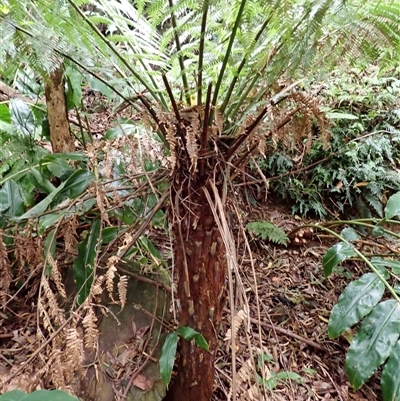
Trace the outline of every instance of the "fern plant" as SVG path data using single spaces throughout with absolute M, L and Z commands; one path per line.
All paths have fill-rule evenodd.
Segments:
M 245 226 L 249 231 L 260 237 L 264 240 L 268 239 L 267 240 L 276 244 L 281 245 L 287 245 L 289 240 L 284 231 L 278 227 L 277 227 L 270 222 L 266 221 L 258 221 L 256 222 L 249 223 Z
M 265 151 L 269 136 L 276 140 L 285 137 L 287 125 L 294 120 L 301 120 L 306 138 L 310 133 L 311 121 L 316 118 L 322 133 L 326 133 L 326 121 L 314 98 L 303 91 L 292 80 L 307 73 L 315 60 L 322 56 L 335 63 L 339 56 L 321 48 L 320 42 L 339 41 L 349 53 L 362 50 L 372 57 L 382 41 L 397 49 L 399 12 L 386 1 L 377 8 L 366 2 L 347 5 L 347 1 L 314 0 L 305 3 L 301 2 L 247 0 L 161 1 L 137 0 L 134 6 L 127 1 L 100 0 L 94 1 L 77 0 L 36 2 L 8 0 L 9 11 L 4 8 L 0 34 L 9 41 L 2 54 L 4 61 L 18 60 L 15 44 L 22 50 L 22 60 L 43 73 L 56 69 L 61 62 L 71 62 L 114 91 L 122 105 L 130 107 L 135 120 L 147 130 L 155 132 L 162 142 L 168 159 L 167 168 L 170 188 L 161 195 L 158 206 L 170 195 L 170 223 L 173 235 L 175 267 L 178 279 L 176 296 L 179 300 L 179 325 L 196 329 L 208 341 L 210 353 L 184 342 L 181 346 L 178 373 L 166 399 L 193 399 L 208 401 L 211 397 L 214 380 L 213 365 L 216 352 L 218 327 L 221 321 L 225 278 L 231 259 L 225 256 L 235 252 L 226 214 L 228 184 L 235 179 L 253 155 Z M 93 240 L 99 238 L 100 223 L 96 223 L 89 235 L 90 265 L 94 267 L 96 245 Z M 375 28 L 375 40 L 362 40 L 365 28 L 369 25 Z M 342 20 L 349 23 L 338 28 L 334 25 Z M 88 288 L 90 283 L 84 276 L 82 283 Z M 382 12 L 386 23 L 381 23 Z M 196 364 L 186 363 L 196 359 Z

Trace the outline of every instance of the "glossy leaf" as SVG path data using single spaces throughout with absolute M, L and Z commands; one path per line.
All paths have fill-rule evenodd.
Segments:
M 179 327 L 177 331 L 179 335 L 181 335 L 185 340 L 190 341 L 194 339 L 195 341 L 196 346 L 197 346 L 207 351 L 209 351 L 209 347 L 207 342 L 205 338 L 198 332 L 190 327 L 182 326 L 183 327 Z
M 47 194 L 49 194 L 55 190 L 56 188 L 44 175 L 35 168 L 32 167 L 29 172 L 32 175 L 28 178 L 32 179 L 35 184 L 35 186 L 43 192 Z
M 24 211 L 24 204 L 18 184 L 11 180 L 8 180 L 0 189 L 0 213 L 4 213 L 13 217 L 21 215 Z
M 93 180 L 93 174 L 86 170 L 79 170 L 74 173 L 65 181 L 65 185 L 63 189 L 58 194 L 56 198 L 53 203 L 53 206 L 58 204 L 62 202 L 67 199 L 75 199 L 84 192 Z
M 103 244 L 107 244 L 114 240 L 121 231 L 122 233 L 122 230 L 118 227 L 107 227 L 102 230 L 102 242 Z
M 47 259 L 47 255 L 50 254 L 54 259 L 55 257 L 56 247 L 57 241 L 56 237 L 57 231 L 56 229 L 52 229 L 48 234 L 44 242 L 44 257 L 45 261 Z M 52 266 L 48 263 L 46 263 L 45 273 L 46 275 L 50 274 Z
M 16 129 L 26 135 L 33 135 L 35 131 L 36 127 L 35 123 L 34 116 L 30 108 L 25 102 L 20 99 L 15 98 L 10 101 L 10 110 L 11 118 L 12 122 Z
M 400 192 L 397 192 L 397 193 L 391 196 L 388 200 L 385 209 L 385 218 L 387 219 L 391 219 L 396 216 L 400 216 Z
M 338 301 L 332 309 L 329 320 L 328 331 L 330 338 L 336 338 L 349 328 L 358 322 L 371 311 L 374 306 L 379 302 L 383 295 L 385 287 L 384 284 L 375 273 L 367 273 L 357 280 L 350 283 L 341 294 Z
M 382 373 L 381 380 L 381 384 L 383 399 L 383 401 L 395 401 L 400 400 L 400 342 L 399 340 L 393 348 L 388 360 L 386 363 Z
M 60 390 L 37 390 L 30 394 L 27 394 L 21 391 L 17 390 L 13 390 L 0 396 L 0 401 L 79 401 L 77 398 L 72 396 L 65 392 Z
M 378 225 L 379 226 L 375 226 L 372 230 L 372 235 L 376 237 L 382 236 L 386 233 L 385 232 L 383 227 Z
M 8 104 L 2 103 L 0 105 L 0 121 L 5 123 L 7 124 L 11 123 L 11 118 L 10 111 L 7 105 Z
M 73 274 L 78 290 L 77 300 L 78 298 L 78 304 L 82 304 L 89 294 L 93 280 L 93 274 L 94 264 L 97 254 L 97 246 L 99 242 L 100 234 L 100 220 L 93 221 L 90 232 L 84 240 L 78 245 L 78 255 L 73 264 Z
M 330 248 L 324 256 L 322 261 L 324 270 L 325 277 L 327 277 L 331 274 L 333 269 L 340 263 L 345 260 L 351 257 L 356 256 L 356 253 L 352 244 L 347 244 L 343 242 L 339 242 Z
M 61 210 L 57 212 L 53 213 L 46 214 L 39 219 L 39 224 L 38 233 L 41 235 L 50 227 L 56 223 L 57 223 L 60 218 L 64 217 L 69 217 L 75 215 L 81 215 L 87 212 L 93 206 L 96 201 L 95 199 L 89 199 L 83 202 L 78 202 L 67 209 Z
M 115 139 L 135 134 L 138 130 L 138 129 L 137 125 L 129 124 L 120 124 L 119 126 L 112 128 L 108 130 L 107 131 L 104 136 L 103 140 Z
M 151 241 L 145 236 L 141 236 L 139 239 L 139 241 L 143 248 L 155 258 L 159 260 L 161 260 L 163 259 L 160 253 Z
M 178 340 L 178 332 L 173 332 L 168 335 L 165 340 L 162 350 L 161 356 L 159 360 L 161 378 L 166 385 L 168 385 L 171 379 L 172 372 L 175 359 Z
M 354 338 L 350 346 L 346 359 L 346 370 L 352 387 L 357 390 L 363 385 L 389 356 L 395 344 L 398 340 L 400 332 L 400 305 L 394 300 L 387 300 L 376 306 L 364 320 L 357 334 Z
M 379 257 L 374 257 L 371 259 L 371 263 L 376 267 L 387 267 L 391 268 L 393 273 L 396 274 L 400 274 L 400 261 L 384 259 Z
M 0 396 L 0 401 L 19 401 L 28 394 L 25 393 L 25 392 L 18 390 L 13 390 L 11 391 L 6 393 Z
M 29 210 L 21 216 L 19 217 L 21 220 L 36 217 L 44 213 L 57 195 L 62 191 L 66 183 L 67 182 L 63 182 L 51 193 L 44 199 Z
M 361 238 L 361 237 L 353 228 L 347 227 L 342 230 L 340 234 L 346 241 L 350 242 L 355 241 Z

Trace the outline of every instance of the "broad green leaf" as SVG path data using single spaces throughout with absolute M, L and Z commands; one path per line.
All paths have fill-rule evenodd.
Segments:
M 67 84 L 66 98 L 68 111 L 76 107 L 80 107 L 82 98 L 82 74 L 76 69 L 72 68 L 68 66 L 65 71 L 65 77 L 66 75 L 68 86 Z
M 84 192 L 93 180 L 93 174 L 86 170 L 79 170 L 74 173 L 65 181 L 65 185 L 63 189 L 59 192 L 52 205 L 52 207 L 62 202 L 67 199 L 75 199 Z
M 102 82 L 96 78 L 89 77 L 88 80 L 88 82 L 92 90 L 99 91 L 108 98 L 111 96 L 112 90 Z
M 155 258 L 159 260 L 161 260 L 163 259 L 160 253 L 156 248 L 152 242 L 145 236 L 141 236 L 139 239 L 139 241 L 141 244 L 145 249 L 148 252 Z
M 107 227 L 102 230 L 102 242 L 103 244 L 107 244 L 114 240 L 117 236 L 120 233 L 124 231 L 125 230 L 118 227 Z
M 88 161 L 88 156 L 84 153 L 77 152 L 75 153 L 61 153 L 49 154 L 45 156 L 41 159 L 41 163 L 54 162 L 54 161 L 63 160 Z
M 2 103 L 0 105 L 0 121 L 5 123 L 7 124 L 11 123 L 11 117 L 9 109 L 7 105 L 8 104 Z
M 78 255 L 73 264 L 73 274 L 78 290 L 78 297 L 77 295 L 78 304 L 82 304 L 89 294 L 93 280 L 93 272 L 94 264 L 97 254 L 97 248 L 99 241 L 101 232 L 100 231 L 100 220 L 96 219 L 92 224 L 91 229 L 88 235 L 78 246 Z
M 351 327 L 358 322 L 371 311 L 374 306 L 379 302 L 383 295 L 385 287 L 384 284 L 375 273 L 367 273 L 357 280 L 350 283 L 341 294 L 337 303 L 332 309 L 329 320 L 328 331 L 330 338 L 335 338 L 342 334 L 347 329 Z
M 351 384 L 354 390 L 358 390 L 371 376 L 388 357 L 399 337 L 400 333 L 400 305 L 394 300 L 387 300 L 376 306 L 364 320 L 357 334 L 354 338 L 350 346 L 346 359 L 346 370 Z
M 400 192 L 397 192 L 397 193 L 391 196 L 388 200 L 385 209 L 385 218 L 387 219 L 391 219 L 396 216 L 400 216 Z
M 104 136 L 104 140 L 115 139 L 129 135 L 135 134 L 136 133 L 138 129 L 136 125 L 132 124 L 121 124 L 118 126 L 110 129 L 106 132 Z
M 347 244 L 343 242 L 339 242 L 330 248 L 324 256 L 322 261 L 324 270 L 325 277 L 327 277 L 331 274 L 333 269 L 340 263 L 345 260 L 349 258 L 357 255 L 352 244 Z
M 39 226 L 38 231 L 39 235 L 43 235 L 46 230 L 51 226 L 57 222 L 60 218 L 66 215 L 66 211 L 62 211 L 54 213 L 43 215 L 39 220 Z
M 39 235 L 43 235 L 46 230 L 57 222 L 61 218 L 65 216 L 67 218 L 74 215 L 81 215 L 87 212 L 96 203 L 96 199 L 89 199 L 83 202 L 78 202 L 64 210 L 61 210 L 58 212 L 47 214 L 39 218 L 39 226 L 38 231 Z
M 393 348 L 391 353 L 386 363 L 382 373 L 381 380 L 381 386 L 383 398 L 383 401 L 396 401 L 400 400 L 400 342 L 399 340 Z
M 340 234 L 346 241 L 350 242 L 355 241 L 361 238 L 361 237 L 353 228 L 347 227 L 342 230 Z
M 56 239 L 57 230 L 53 228 L 48 234 L 45 240 L 44 245 L 44 259 L 46 260 L 49 253 L 53 258 L 54 259 L 55 257 L 57 240 Z M 46 275 L 50 274 L 51 270 L 51 265 L 48 263 L 46 263 L 46 267 L 45 272 Z
M 31 167 L 29 174 L 33 176 L 28 178 L 33 179 L 36 186 L 38 188 L 43 192 L 47 194 L 49 194 L 55 190 L 56 188 L 46 177 L 35 168 Z
M 21 401 L 23 397 L 27 396 L 26 395 L 26 393 L 22 391 L 18 390 L 13 390 L 11 391 L 6 393 L 0 396 L 0 401 Z
M 18 216 L 22 214 L 24 210 L 24 203 L 21 194 L 19 185 L 12 180 L 8 180 L 0 189 L 0 213 L 4 212 L 8 215 L 14 217 Z
M 195 330 L 189 327 L 183 326 L 178 328 L 177 333 L 182 336 L 185 340 L 190 341 L 194 339 L 195 339 L 195 344 L 199 347 L 206 350 L 207 351 L 209 351 L 209 347 L 207 342 L 205 338 L 199 333 Z
M 10 101 L 10 109 L 11 119 L 14 126 L 22 133 L 28 136 L 34 134 L 36 127 L 35 123 L 34 116 L 29 106 L 23 101 L 21 99 L 15 98 Z
M 37 390 L 30 394 L 25 395 L 20 401 L 79 401 L 77 398 L 70 395 L 63 391 L 59 390 Z
M 159 361 L 160 367 L 160 372 L 162 379 L 167 386 L 171 380 L 171 376 L 175 359 L 178 340 L 178 332 L 173 332 L 168 335 L 165 340 L 162 350 L 161 356 Z
M 34 217 L 36 217 L 44 213 L 49 206 L 53 201 L 56 196 L 61 192 L 64 187 L 66 183 L 67 182 L 63 182 L 51 193 L 44 199 L 36 205 L 21 216 L 20 215 L 19 219 L 28 219 Z
M 372 235 L 376 237 L 377 237 L 381 236 L 385 234 L 384 228 L 382 226 L 378 225 L 379 226 L 375 226 L 372 230 Z
M 400 261 L 384 259 L 379 257 L 374 257 L 371 259 L 371 263 L 376 267 L 387 267 L 391 268 L 393 273 L 396 274 L 400 274 Z

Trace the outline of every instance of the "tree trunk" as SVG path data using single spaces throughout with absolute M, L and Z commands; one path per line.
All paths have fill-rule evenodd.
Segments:
M 64 153 L 73 152 L 75 149 L 74 141 L 70 132 L 65 95 L 63 76 L 63 68 L 61 66 L 47 77 L 45 81 L 45 95 L 49 122 L 50 134 L 50 139 L 52 147 L 54 153 Z
M 191 327 L 203 335 L 209 344 L 210 353 L 183 339 L 180 342 L 177 376 L 167 394 L 166 401 L 184 401 L 211 401 L 214 383 L 214 361 L 217 348 L 218 332 L 220 326 L 224 296 L 227 261 L 225 247 L 210 206 L 205 196 L 202 185 L 191 182 L 192 186 L 182 184 L 173 189 L 174 213 L 173 233 L 174 237 L 174 260 L 177 277 L 177 308 L 179 315 L 179 325 Z

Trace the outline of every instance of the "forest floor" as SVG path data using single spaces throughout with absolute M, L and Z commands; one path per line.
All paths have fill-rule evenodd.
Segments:
M 349 331 L 337 339 L 329 339 L 327 329 L 330 312 L 337 301 L 339 296 L 349 282 L 366 272 L 366 268 L 358 261 L 346 261 L 328 278 L 324 277 L 322 259 L 327 250 L 336 242 L 333 237 L 314 230 L 313 236 L 302 246 L 277 246 L 258 239 L 253 239 L 250 244 L 252 257 L 240 261 L 241 270 L 240 274 L 250 311 L 249 315 L 250 327 L 246 325 L 246 318 L 242 323 L 236 337 L 236 383 L 238 399 L 258 399 L 251 396 L 250 371 L 254 372 L 254 365 L 249 369 L 250 360 L 264 361 L 264 373 L 259 365 L 256 370 L 266 386 L 264 399 L 288 401 L 334 400 L 338 401 L 359 400 L 374 401 L 381 400 L 379 377 L 378 372 L 358 391 L 353 391 L 348 381 L 345 369 L 346 354 L 352 337 L 356 332 Z M 272 221 L 287 232 L 297 227 L 309 224 L 320 224 L 316 221 L 305 221 L 289 213 L 287 207 L 278 206 L 271 200 L 268 205 L 252 209 L 250 215 L 258 215 L 258 220 Z M 228 341 L 222 342 L 216 363 L 216 368 L 218 388 L 215 392 L 214 400 L 225 400 L 232 384 L 232 354 Z M 226 310 L 221 331 L 225 333 L 231 326 L 231 312 Z M 235 312 L 245 307 L 245 301 L 236 305 Z M 239 250 L 238 255 L 247 254 L 243 250 Z

